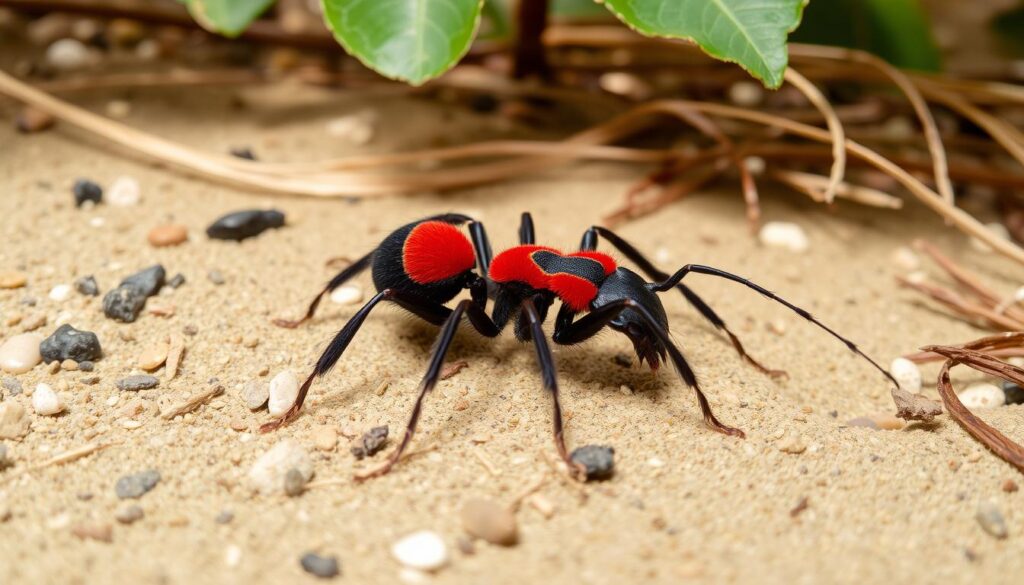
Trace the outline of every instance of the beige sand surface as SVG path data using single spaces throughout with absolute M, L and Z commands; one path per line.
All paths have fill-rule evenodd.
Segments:
M 70 312 L 72 325 L 98 333 L 106 354 L 97 364 L 98 385 L 82 386 L 79 372 L 48 373 L 42 365 L 18 377 L 24 386 L 67 383 L 68 414 L 55 418 L 32 415 L 32 432 L 22 441 L 4 441 L 17 465 L 0 473 L 0 505 L 13 513 L 0 527 L 0 583 L 313 583 L 297 561 L 308 549 L 339 556 L 344 569 L 338 583 L 396 583 L 400 567 L 388 554 L 391 543 L 411 530 L 434 529 L 449 543 L 453 562 L 429 580 L 436 583 L 939 582 L 1013 583 L 1024 572 L 1022 494 L 1001 491 L 1004 480 L 1021 478 L 943 416 L 936 427 L 889 432 L 843 427 L 844 420 L 891 409 L 888 388 L 879 373 L 794 315 L 735 284 L 694 275 L 692 284 L 730 322 L 756 356 L 791 373 L 789 381 L 773 382 L 739 361 L 731 347 L 678 297 L 665 295 L 672 325 L 722 420 L 746 430 L 747 440 L 722 437 L 703 426 L 692 394 L 673 373 L 621 368 L 612 358 L 630 349 L 626 339 L 610 333 L 580 348 L 556 348 L 571 446 L 608 443 L 616 448 L 617 476 L 605 483 L 574 488 L 550 472 L 550 403 L 539 387 L 532 348 L 518 345 L 508 334 L 493 344 L 465 331 L 452 353 L 470 366 L 440 386 L 429 400 L 414 447 L 435 449 L 362 486 L 346 480 L 358 466 L 343 438 L 334 452 L 313 451 L 312 432 L 321 425 L 364 430 L 377 424 L 404 425 L 434 332 L 390 308 L 373 314 L 336 371 L 316 386 L 300 420 L 270 435 L 230 430 L 229 421 L 241 417 L 253 430 L 269 415 L 248 412 L 237 394 L 243 383 L 290 367 L 303 377 L 319 350 L 355 309 L 326 302 L 314 322 L 293 332 L 270 325 L 273 316 L 296 315 L 331 273 L 324 263 L 334 255 L 360 255 L 404 221 L 448 210 L 472 213 L 486 222 L 497 249 L 513 243 L 519 211 L 533 211 L 542 241 L 568 248 L 637 176 L 637 168 L 593 163 L 454 194 L 351 203 L 278 198 L 232 190 L 148 166 L 66 126 L 26 138 L 11 130 L 12 105 L 5 102 L 0 130 L 0 269 L 25 271 L 28 288 L 0 292 L 0 324 L 12 313 L 46 313 L 48 335 L 61 312 Z M 788 193 L 766 193 L 765 219 L 795 221 L 808 231 L 813 249 L 802 255 L 760 247 L 747 231 L 740 194 L 732 187 L 702 194 L 620 230 L 642 249 L 667 255 L 666 269 L 697 261 L 747 275 L 812 311 L 883 362 L 927 343 L 964 341 L 981 332 L 921 305 L 913 294 L 895 288 L 891 252 L 924 236 L 974 264 L 1005 291 L 1021 282 L 1021 268 L 971 249 L 964 238 L 915 205 L 897 214 L 840 203 L 835 214 Z M 307 89 L 247 91 L 249 109 L 234 112 L 228 91 L 139 92 L 127 122 L 214 152 L 248 144 L 267 161 L 313 159 L 355 151 L 324 133 L 327 118 L 372 107 L 380 113 L 379 137 L 366 150 L 383 151 L 496 134 L 489 118 L 400 97 L 362 103 Z M 181 375 L 146 396 L 145 405 L 199 391 L 215 376 L 227 387 L 225 395 L 178 421 L 140 414 L 141 428 L 126 430 L 120 410 L 129 400 L 113 383 L 130 372 L 141 348 L 193 325 Z M 46 297 L 51 286 L 94 273 L 104 292 L 125 275 L 158 261 L 187 277 L 187 284 L 163 298 L 177 308 L 170 319 L 146 315 L 128 326 L 103 318 L 98 300 L 75 296 L 60 305 Z M 480 545 L 471 557 L 458 552 L 460 502 L 478 495 L 505 501 L 545 472 L 550 479 L 540 492 L 557 506 L 550 520 L 526 506 L 518 514 L 522 543 L 509 549 Z M 240 483 L 255 459 L 283 437 L 295 437 L 314 453 L 316 478 L 344 480 L 294 498 L 251 496 Z M 240 244 L 208 241 L 202 230 L 215 216 L 239 208 L 271 205 L 287 211 L 292 225 Z M 80 175 L 108 184 L 119 175 L 135 176 L 143 186 L 142 205 L 75 210 L 69 186 Z M 114 522 L 116 478 L 148 468 L 159 469 L 164 480 L 138 502 L 146 517 L 130 527 Z M 980 499 L 994 498 L 1006 517 L 1011 537 L 1000 542 L 983 532 L 973 518 Z M 145 242 L 148 229 L 169 218 L 188 226 L 191 240 L 178 248 L 154 249 Z M 23 474 L 27 467 L 92 441 L 116 442 L 111 448 L 72 463 Z M 1011 437 L 1024 441 L 1022 407 L 1006 407 L 985 416 Z M 113 524 L 113 542 L 81 541 L 70 530 L 79 523 Z M 98 112 L 117 93 L 76 98 Z M 793 434 L 808 447 L 799 455 L 778 448 Z M 217 287 L 205 277 L 210 269 L 222 271 L 227 283 Z M 475 447 L 497 468 L 495 477 L 471 453 Z M 224 561 L 232 546 L 242 551 L 237 567 Z M 235 513 L 229 525 L 213 521 L 224 509 Z M 808 509 L 794 518 L 789 512 L 805 497 Z M 381 397 L 373 391 L 385 377 L 392 383 Z M 781 335 L 768 330 L 771 322 L 785 324 Z M 3 325 L 1 339 L 21 330 Z M 257 336 L 255 349 L 237 342 Z

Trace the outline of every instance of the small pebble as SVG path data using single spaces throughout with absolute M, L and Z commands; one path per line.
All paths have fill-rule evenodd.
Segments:
M 4 272 L 0 274 L 0 289 L 16 289 L 25 286 L 27 282 L 27 278 L 23 273 L 17 272 Z
M 87 202 L 92 202 L 92 204 L 98 204 L 102 202 L 103 190 L 101 186 L 87 179 L 77 179 L 73 186 L 72 193 L 74 198 L 75 206 L 80 207 Z
M 47 318 L 45 314 L 40 313 L 31 315 L 23 319 L 21 323 L 23 330 L 27 332 L 34 331 L 44 326 L 47 322 Z
M 269 385 L 265 382 L 254 380 L 245 384 L 241 392 L 241 396 L 246 407 L 251 410 L 255 410 L 259 409 L 266 404 L 269 398 Z
M 513 545 L 517 542 L 518 536 L 516 518 L 510 509 L 488 499 L 473 498 L 467 501 L 462 508 L 461 517 L 463 529 L 471 536 L 482 539 L 492 544 L 507 546 Z
M 23 390 L 21 382 L 17 378 L 10 376 L 5 376 L 2 381 L 2 386 L 7 389 L 11 396 L 16 396 L 20 394 Z
M 602 480 L 610 478 L 614 472 L 614 448 L 608 446 L 590 445 L 586 445 L 576 449 L 570 454 L 570 458 L 574 463 L 583 465 L 585 469 L 585 477 L 587 481 L 594 480 Z
M 94 276 L 89 275 L 77 279 L 74 284 L 76 291 L 85 296 L 99 296 L 99 288 Z
M 0 402 L 0 439 L 18 439 L 28 434 L 30 427 L 30 421 L 24 408 L 19 402 L 9 401 Z
M 131 275 L 122 280 L 119 286 L 129 287 L 133 289 L 140 295 L 147 297 L 158 294 L 165 283 L 166 275 L 166 270 L 162 265 L 156 264 Z
M 340 572 L 339 565 L 337 558 L 333 556 L 327 557 L 321 556 L 312 552 L 303 555 L 300 560 L 300 564 L 305 571 L 320 578 L 332 578 L 337 576 Z
M 151 490 L 158 484 L 161 479 L 159 471 L 153 469 L 133 474 L 123 476 L 117 480 L 115 487 L 115 493 L 121 499 L 134 499 L 139 498 Z
M 403 565 L 407 567 L 424 571 L 435 571 L 446 565 L 449 559 L 447 547 L 442 539 L 437 533 L 430 531 L 419 531 L 402 538 L 393 544 L 391 550 L 393 556 Z
M 39 349 L 41 357 L 46 363 L 59 362 L 69 359 L 79 362 L 98 360 L 102 355 L 102 349 L 98 337 L 92 332 L 79 330 L 68 324 L 63 324 L 53 334 L 41 342 Z
M 295 468 L 292 468 L 287 471 L 284 478 L 284 491 L 287 496 L 294 497 L 301 495 L 305 489 L 306 480 L 301 471 Z
M 40 346 L 43 340 L 42 336 L 34 333 L 25 333 L 9 337 L 0 347 L 0 369 L 11 374 L 20 374 L 30 370 L 42 361 Z
M 229 510 L 222 510 L 216 517 L 214 521 L 218 524 L 224 525 L 232 522 L 234 518 L 234 514 Z
M 271 416 L 278 417 L 282 416 L 294 405 L 298 395 L 299 387 L 299 383 L 295 373 L 290 370 L 284 370 L 276 375 L 271 381 L 269 386 L 268 409 Z
M 53 390 L 47 383 L 39 383 L 35 388 L 32 397 L 32 403 L 33 409 L 37 414 L 50 416 L 59 414 L 63 411 L 65 407 L 59 396 Z
M 60 284 L 55 286 L 49 291 L 48 296 L 51 300 L 58 302 L 66 301 L 70 297 L 72 290 L 71 285 L 65 284 Z
M 147 234 L 147 239 L 150 244 L 155 247 L 166 247 L 179 245 L 187 241 L 188 237 L 187 227 L 176 224 L 168 224 L 155 227 Z
M 167 285 L 173 289 L 177 289 L 185 283 L 186 279 L 182 273 L 178 273 L 166 282 Z
M 239 241 L 256 236 L 268 229 L 282 227 L 285 222 L 285 217 L 282 212 L 275 210 L 245 210 L 228 214 L 219 218 L 207 228 L 206 233 L 211 239 L 215 239 Z
M 373 140 L 375 133 L 375 116 L 370 112 L 366 112 L 337 118 L 328 122 L 326 128 L 330 135 L 348 140 L 351 144 L 359 146 L 365 145 Z
M 159 379 L 150 375 L 133 375 L 118 380 L 115 384 L 118 389 L 124 391 L 136 391 L 154 388 L 159 384 Z
M 973 410 L 999 407 L 1005 405 L 1005 396 L 1001 388 L 989 383 L 976 383 L 970 385 L 958 394 L 960 400 L 966 408 Z
M 89 539 L 107 543 L 112 542 L 112 528 L 110 524 L 99 524 L 88 523 L 84 524 L 79 524 L 72 527 L 71 531 L 73 535 L 83 540 Z
M 56 41 L 47 48 L 45 56 L 47 62 L 56 69 L 67 71 L 71 71 L 83 68 L 92 64 L 94 60 L 93 53 L 81 42 L 72 38 L 65 38 Z
M 141 199 L 141 193 L 139 184 L 135 179 L 125 176 L 117 178 L 111 185 L 107 193 L 107 200 L 110 205 L 121 207 L 131 207 L 137 205 Z
M 906 425 L 902 420 L 889 414 L 877 414 L 868 416 L 854 418 L 846 422 L 846 425 L 850 427 L 864 427 L 876 430 L 901 430 Z
M 330 293 L 330 300 L 336 304 L 345 305 L 350 305 L 360 302 L 363 298 L 363 291 L 361 287 L 354 285 L 346 285 L 337 288 Z
M 141 352 L 137 359 L 137 363 L 140 368 L 146 371 L 153 371 L 159 368 L 164 364 L 168 357 L 169 345 L 167 342 L 159 342 L 148 347 Z
M 338 440 L 338 433 L 333 427 L 322 425 L 315 428 L 313 432 L 313 441 L 316 449 L 322 451 L 330 451 L 334 449 Z
M 921 373 L 917 365 L 913 362 L 907 359 L 901 357 L 893 360 L 891 363 L 889 372 L 896 380 L 900 388 L 905 391 L 915 394 L 920 392 L 922 385 L 922 378 Z
M 207 275 L 209 281 L 215 285 L 219 286 L 225 284 L 225 280 L 223 274 L 218 270 L 210 270 Z
M 779 451 L 790 454 L 801 454 L 807 449 L 806 441 L 799 434 L 791 433 L 788 437 L 781 442 L 778 447 Z
M 389 430 L 387 425 L 372 428 L 361 437 L 355 446 L 351 447 L 351 452 L 357 459 L 361 459 L 372 456 L 383 449 L 387 441 Z
M 759 105 L 763 102 L 765 94 L 764 88 L 758 83 L 744 80 L 735 82 L 728 88 L 728 98 L 734 104 L 746 108 L 751 108 Z
M 231 155 L 242 159 L 254 161 L 258 160 L 253 151 L 250 147 L 232 147 L 229 151 Z
M 798 253 L 805 252 L 809 247 L 809 240 L 803 228 L 796 224 L 787 222 L 766 222 L 759 232 L 759 238 L 762 244 L 769 247 L 784 249 Z
M 20 110 L 15 119 L 15 127 L 19 132 L 27 134 L 39 132 L 48 129 L 53 126 L 56 120 L 53 116 L 46 112 L 30 106 L 26 106 Z
M 1003 483 L 1001 487 L 1004 492 L 1008 493 L 1012 493 L 1017 492 L 1019 488 L 1017 483 L 1010 479 L 1006 479 Z
M 975 518 L 985 532 L 998 539 L 1004 539 L 1008 536 L 1008 532 L 1004 517 L 997 505 L 993 501 L 985 500 L 979 503 Z
M 1003 381 L 1002 386 L 1005 398 L 1005 402 L 1009 405 L 1024 404 L 1024 390 L 1018 385 L 1008 381 Z
M 313 462 L 301 445 L 292 439 L 283 439 L 257 459 L 247 475 L 247 480 L 251 488 L 264 495 L 281 494 L 285 487 L 285 476 L 290 470 L 294 469 L 299 471 L 304 481 L 308 482 L 313 476 Z
M 122 504 L 115 512 L 114 516 L 117 521 L 123 524 L 131 524 L 143 518 L 144 516 L 144 511 L 140 506 L 132 504 Z
M 94 370 L 94 362 L 87 360 L 78 362 L 78 370 L 85 372 L 90 372 Z

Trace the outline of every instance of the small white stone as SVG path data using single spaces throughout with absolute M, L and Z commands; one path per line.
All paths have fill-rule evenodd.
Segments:
M 393 556 L 404 566 L 425 571 L 434 571 L 444 566 L 448 561 L 448 552 L 445 543 L 437 533 L 424 530 L 409 535 L 394 543 L 391 550 Z
M 985 225 L 985 227 L 988 231 L 992 232 L 995 237 L 999 239 L 1006 240 L 1010 240 L 1010 235 L 1006 227 L 1002 223 L 994 222 Z M 970 237 L 970 245 L 975 249 L 982 252 L 992 252 L 992 248 L 986 243 L 974 237 Z
M 786 249 L 793 252 L 805 252 L 809 247 L 809 240 L 804 230 L 798 224 L 787 222 L 768 222 L 760 229 L 759 238 L 762 244 L 770 247 Z
M 295 441 L 291 439 L 283 439 L 258 459 L 249 471 L 247 478 L 250 487 L 263 495 L 284 494 L 285 478 L 290 469 L 297 469 L 307 483 L 313 477 L 313 463 L 306 451 Z
M 371 112 L 364 112 L 334 119 L 327 123 L 327 131 L 330 135 L 346 139 L 354 145 L 366 145 L 373 139 L 375 132 L 375 115 Z
M 70 297 L 72 290 L 71 285 L 65 284 L 60 284 L 55 286 L 50 290 L 48 295 L 50 299 L 58 302 L 62 302 L 66 300 Z
M 35 388 L 32 397 L 32 403 L 33 409 L 37 414 L 44 415 L 54 415 L 58 414 L 64 410 L 64 405 L 59 397 L 47 383 L 39 383 Z
M 1005 405 L 1005 393 L 1001 388 L 989 383 L 977 383 L 969 386 L 957 395 L 964 406 L 971 410 L 991 408 L 999 407 Z
M 0 346 L 0 370 L 13 374 L 20 374 L 30 370 L 41 361 L 40 345 L 43 340 L 43 336 L 33 333 L 27 333 L 13 336 L 4 341 Z
M 338 288 L 330 293 L 330 300 L 335 303 L 343 305 L 348 305 L 357 303 L 361 301 L 363 297 L 363 291 L 361 287 L 354 285 L 346 285 Z
M 116 179 L 110 187 L 106 195 L 105 200 L 111 205 L 119 207 L 128 207 L 137 205 L 141 199 L 141 193 L 139 184 L 134 178 L 123 176 Z
M 271 381 L 269 393 L 268 408 L 270 414 L 275 417 L 279 417 L 283 415 L 290 409 L 297 399 L 299 388 L 298 380 L 294 372 L 290 370 L 284 370 L 276 375 Z
M 890 373 L 896 380 L 900 388 L 905 391 L 915 394 L 920 392 L 922 385 L 922 377 L 918 366 L 913 362 L 905 358 L 900 357 L 893 360 L 890 366 Z
M 910 247 L 902 246 L 892 251 L 891 260 L 895 266 L 906 272 L 911 272 L 919 270 L 921 263 L 916 253 Z
M 101 216 L 91 217 L 89 221 L 90 226 L 95 227 L 93 228 L 98 228 L 102 227 L 105 223 L 105 218 Z
M 46 52 L 46 59 L 49 64 L 58 69 L 65 70 L 73 70 L 83 68 L 93 63 L 94 57 L 86 45 L 79 41 L 71 38 L 64 38 L 56 41 L 49 46 Z
M 230 568 L 238 567 L 242 557 L 242 549 L 236 545 L 229 545 L 225 551 L 224 561 L 226 566 Z
M 743 107 L 753 107 L 762 103 L 764 98 L 764 89 L 760 84 L 750 81 L 739 81 L 732 84 L 728 91 L 728 98 L 734 104 Z

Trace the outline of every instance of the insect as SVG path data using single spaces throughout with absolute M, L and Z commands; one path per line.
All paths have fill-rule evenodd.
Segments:
M 536 244 L 532 216 L 524 212 L 519 229 L 520 244 L 494 256 L 483 224 L 461 214 L 438 215 L 402 226 L 386 237 L 378 247 L 338 273 L 312 301 L 304 317 L 297 321 L 275 321 L 279 326 L 294 327 L 313 316 L 322 297 L 369 267 L 377 292 L 336 334 L 301 387 L 296 402 L 284 416 L 261 427 L 263 433 L 278 428 L 296 417 L 314 380 L 328 373 L 340 358 L 372 310 L 383 301 L 391 302 L 441 329 L 402 440 L 382 465 L 356 477 L 360 479 L 383 475 L 397 463 L 413 437 L 425 397 L 437 383 L 447 353 L 463 316 L 483 337 L 496 338 L 511 322 L 517 340 L 534 343 L 543 386 L 553 397 L 554 446 L 575 477 L 584 479 L 584 469 L 572 461 L 565 444 L 555 363 L 542 326 L 552 305 L 559 303 L 551 340 L 560 345 L 581 344 L 607 327 L 628 337 L 639 359 L 653 370 L 670 360 L 684 382 L 695 391 L 704 420 L 714 431 L 743 438 L 743 431 L 719 422 L 699 385 L 695 373 L 669 335 L 668 318 L 658 294 L 676 289 L 714 326 L 726 335 L 741 358 L 763 373 L 777 377 L 786 373 L 767 368 L 751 357 L 720 316 L 681 280 L 691 272 L 732 280 L 778 302 L 835 337 L 894 382 L 891 375 L 849 341 L 800 308 L 745 278 L 706 265 L 688 264 L 670 275 L 658 269 L 637 249 L 610 230 L 595 225 L 584 233 L 579 251 L 568 253 Z M 596 251 L 602 237 L 644 273 L 650 280 L 617 263 L 612 256 Z M 446 305 L 467 289 L 470 295 L 450 308 Z M 494 301 L 490 316 L 487 312 L 488 301 Z M 461 227 L 468 227 L 468 239 Z

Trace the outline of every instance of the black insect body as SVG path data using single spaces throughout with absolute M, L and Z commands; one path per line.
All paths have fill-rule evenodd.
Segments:
M 567 253 L 536 244 L 531 216 L 524 212 L 519 230 L 520 244 L 494 256 L 483 225 L 462 214 L 441 215 L 410 223 L 393 232 L 374 250 L 337 274 L 313 301 L 300 321 L 275 321 L 279 326 L 294 327 L 313 316 L 322 297 L 369 267 L 377 292 L 349 321 L 333 339 L 302 386 L 295 404 L 283 417 L 260 428 L 265 432 L 282 426 L 296 416 L 313 381 L 335 365 L 371 311 L 382 301 L 392 302 L 441 329 L 402 441 L 383 465 L 356 477 L 363 479 L 387 473 L 399 459 L 413 437 L 425 396 L 437 383 L 448 350 L 464 315 L 479 334 L 495 338 L 511 322 L 518 340 L 534 343 L 545 389 L 552 393 L 554 438 L 560 456 L 579 479 L 585 475 L 581 465 L 572 462 L 564 442 L 561 411 L 555 364 L 542 326 L 552 305 L 559 303 L 552 340 L 559 345 L 583 343 L 607 327 L 626 335 L 639 358 L 655 370 L 664 362 L 671 361 L 685 383 L 694 389 L 705 420 L 713 430 L 735 436 L 744 436 L 741 430 L 723 424 L 716 418 L 688 362 L 670 337 L 668 317 L 658 295 L 676 288 L 700 314 L 726 335 L 742 358 L 762 372 L 774 376 L 785 374 L 765 367 L 751 357 L 721 318 L 681 280 L 690 272 L 730 279 L 782 304 L 835 337 L 894 382 L 890 375 L 857 347 L 806 312 L 751 281 L 716 268 L 690 264 L 670 275 L 661 271 L 630 244 L 606 228 L 595 226 L 585 232 L 578 252 Z M 651 282 L 595 249 L 601 236 L 638 267 Z M 451 308 L 445 305 L 467 288 L 471 295 Z M 467 223 L 471 240 L 459 229 Z M 489 299 L 494 305 L 490 316 L 486 310 Z

